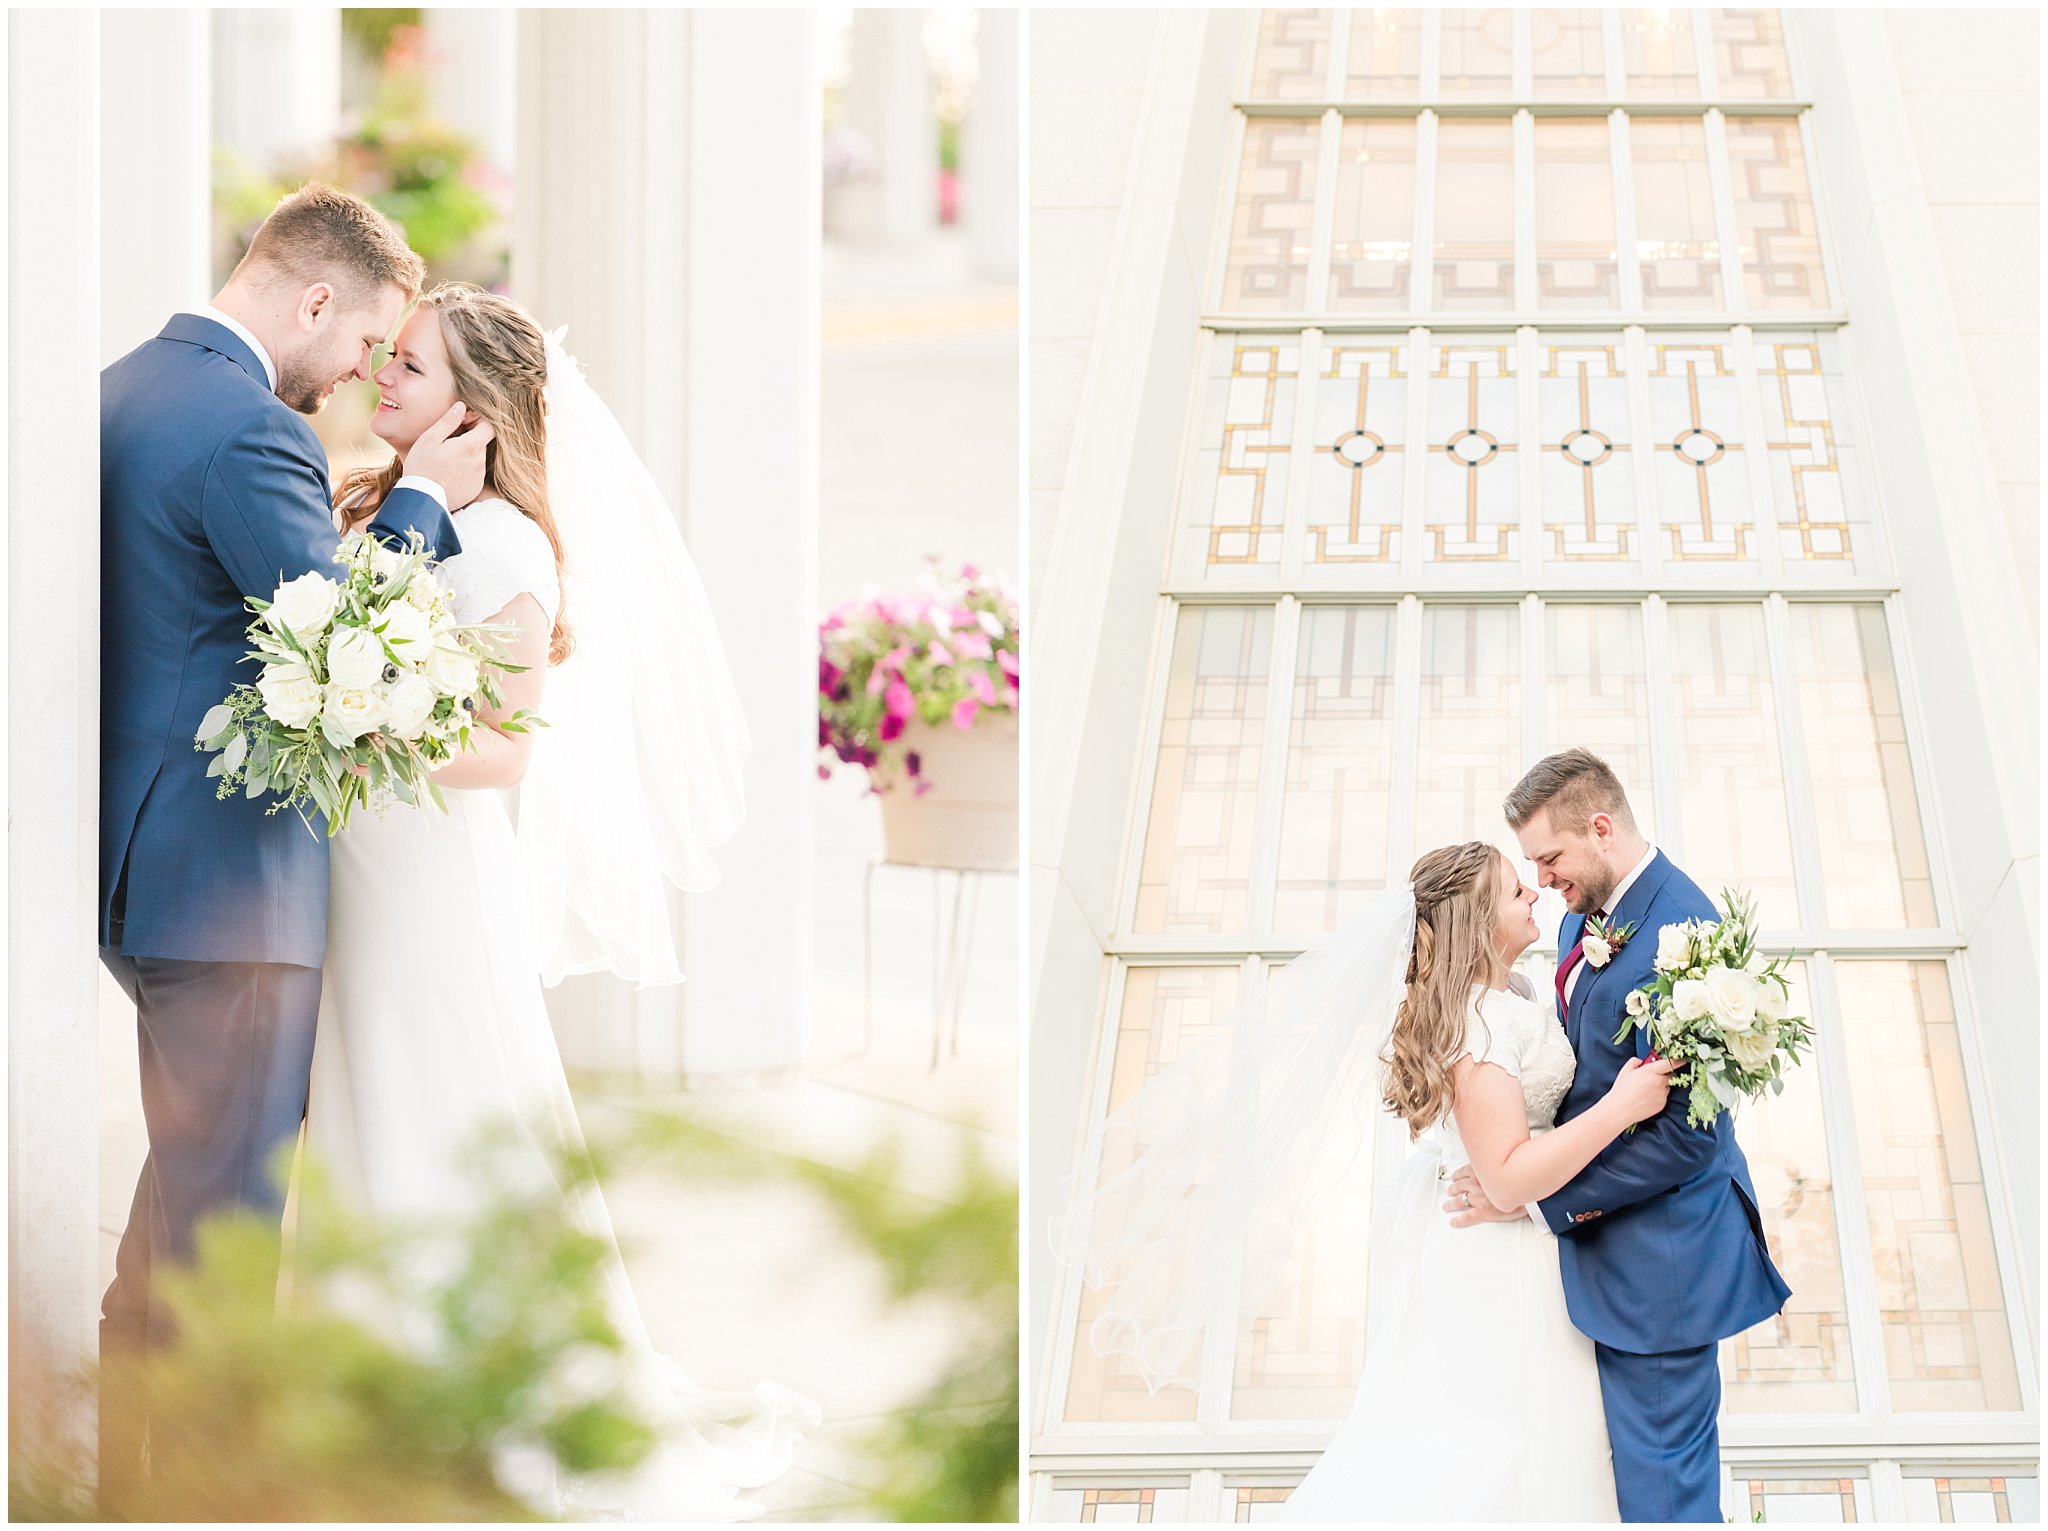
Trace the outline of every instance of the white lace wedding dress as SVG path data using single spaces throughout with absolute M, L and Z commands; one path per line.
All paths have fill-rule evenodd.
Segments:
M 547 1174 L 552 1145 L 582 1141 L 542 994 L 514 830 L 500 791 L 444 791 L 448 813 L 394 806 L 382 817 L 360 811 L 331 843 L 329 937 L 310 1087 L 306 1146 L 346 1200 L 385 1221 L 452 1220 L 477 1210 L 482 1194 L 467 1156 L 482 1129 L 512 1127 L 497 1171 L 521 1185 Z M 624 1341 L 629 1388 L 638 1404 L 669 1427 L 665 1444 L 635 1473 L 558 1484 L 535 1472 L 536 1453 L 499 1464 L 508 1486 L 546 1513 L 576 1517 L 732 1521 L 761 1513 L 736 1491 L 766 1483 L 788 1469 L 796 1438 L 818 1422 L 814 1404 L 770 1383 L 738 1396 L 706 1394 L 674 1375 L 653 1349 L 631 1292 L 601 1195 L 592 1188 L 575 1194 L 574 1224 L 612 1247 L 605 1268 L 610 1318 Z M 552 550 L 537 525 L 503 500 L 481 500 L 455 516 L 463 551 L 438 569 L 463 623 L 486 622 L 522 594 L 532 594 L 552 621 L 560 600 Z M 428 1314 L 386 1312 L 414 1350 L 431 1350 L 435 1339 Z
M 1372 1339 L 1353 1411 L 1316 1466 L 1286 1503 L 1281 1518 L 1292 1521 L 1617 1521 L 1619 1517 L 1594 1347 L 1567 1318 L 1555 1236 L 1530 1218 L 1450 1228 L 1445 1182 L 1468 1159 L 1454 1119 L 1448 1118 L 1421 1137 L 1391 1205 L 1375 1212 L 1392 1220 L 1393 1239 L 1374 1250 Z M 1471 1054 L 1514 1075 L 1521 1083 L 1531 1135 L 1549 1130 L 1575 1072 L 1575 1056 L 1552 1010 L 1517 993 L 1475 989 L 1466 1039 Z

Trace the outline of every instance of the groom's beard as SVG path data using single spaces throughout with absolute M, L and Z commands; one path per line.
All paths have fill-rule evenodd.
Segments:
M 281 365 L 279 380 L 276 390 L 277 396 L 296 412 L 308 416 L 316 415 L 323 410 L 326 400 L 325 395 L 332 378 L 317 378 L 310 372 L 288 365 Z
M 1568 902 L 1574 913 L 1590 915 L 1606 907 L 1619 881 L 1612 873 L 1603 871 L 1602 880 L 1597 885 L 1589 880 L 1580 880 L 1574 890 L 1575 897 Z

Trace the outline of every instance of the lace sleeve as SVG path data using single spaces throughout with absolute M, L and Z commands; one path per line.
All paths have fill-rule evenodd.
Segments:
M 511 505 L 502 503 L 473 505 L 459 514 L 458 530 L 463 540 L 463 552 L 449 565 L 465 621 L 485 622 L 523 594 L 532 594 L 552 626 L 560 609 L 560 589 L 553 549 L 541 528 Z
M 1500 996 L 1490 991 L 1477 992 L 1469 1009 L 1465 1051 L 1478 1062 L 1494 1064 L 1519 1080 L 1522 1074 L 1526 1050 L 1525 1028 L 1521 1024 L 1524 1006 L 1513 1003 L 1500 1003 Z

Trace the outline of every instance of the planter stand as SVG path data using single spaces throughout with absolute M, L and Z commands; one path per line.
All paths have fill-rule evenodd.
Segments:
M 848 1056 L 863 1057 L 872 1046 L 874 1030 L 872 987 L 873 884 L 875 872 L 884 865 L 925 872 L 931 875 L 932 905 L 932 1036 L 928 1074 L 937 1072 L 944 1055 L 958 1058 L 961 1015 L 974 937 L 980 880 L 987 875 L 1015 875 L 1015 871 L 983 867 L 946 867 L 889 860 L 886 853 L 874 853 L 866 866 L 863 882 L 863 1029 L 861 1046 Z M 954 878 L 950 917 L 944 915 L 944 879 L 949 872 Z

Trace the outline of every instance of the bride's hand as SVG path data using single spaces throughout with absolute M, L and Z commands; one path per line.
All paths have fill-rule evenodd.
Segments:
M 1484 1222 L 1513 1220 L 1527 1216 L 1524 1208 L 1503 1209 L 1496 1206 L 1488 1199 L 1470 1165 L 1464 1165 L 1456 1172 L 1451 1181 L 1448 1197 L 1442 1205 L 1444 1211 L 1452 1213 L 1449 1226 L 1460 1228 Z
M 1647 1120 L 1663 1110 L 1670 1091 L 1669 1076 L 1678 1065 L 1674 1059 L 1654 1058 L 1648 1061 L 1631 1058 L 1625 1062 L 1608 1094 L 1608 1098 L 1631 1124 Z

